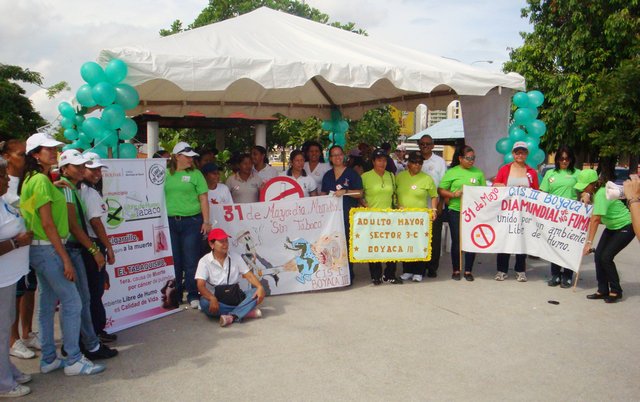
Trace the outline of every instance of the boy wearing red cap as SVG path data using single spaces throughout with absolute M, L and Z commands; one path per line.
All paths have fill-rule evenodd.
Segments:
M 223 229 L 215 228 L 208 233 L 208 241 L 212 251 L 201 258 L 198 264 L 195 276 L 200 297 L 200 309 L 207 315 L 211 317 L 219 317 L 220 325 L 224 327 L 230 325 L 235 321 L 240 322 L 244 317 L 257 318 L 263 316 L 257 305 L 261 304 L 266 294 L 265 290 L 257 278 L 238 254 L 229 252 L 229 236 Z M 253 287 L 244 292 L 244 298 L 236 305 L 225 304 L 214 295 L 216 286 L 234 285 L 239 282 L 240 276 L 247 280 Z

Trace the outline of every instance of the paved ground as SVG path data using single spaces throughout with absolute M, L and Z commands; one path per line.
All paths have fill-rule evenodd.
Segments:
M 451 281 L 449 256 L 443 257 L 439 278 L 414 284 L 371 286 L 366 265 L 356 265 L 357 277 L 353 288 L 268 298 L 263 307 L 265 318 L 221 328 L 196 310 L 189 310 L 118 333 L 120 356 L 107 362 L 107 372 L 93 377 L 68 378 L 60 371 L 46 375 L 37 373 L 38 359 L 15 362 L 24 372 L 35 373 L 31 395 L 20 400 L 61 401 L 219 400 L 224 401 L 265 400 L 269 401 L 452 400 L 528 400 L 555 401 L 640 400 L 640 335 L 640 299 L 639 244 L 636 240 L 616 258 L 626 294 L 622 303 L 612 305 L 584 299 L 595 289 L 595 274 L 592 256 L 585 259 L 576 291 L 547 287 L 548 262 L 528 259 L 528 283 L 517 283 L 511 270 L 507 282 L 494 282 L 495 255 L 480 255 L 476 264 L 476 282 Z M 547 303 L 555 299 L 559 305 Z

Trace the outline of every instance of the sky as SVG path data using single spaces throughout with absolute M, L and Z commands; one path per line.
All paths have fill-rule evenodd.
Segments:
M 140 43 L 158 37 L 159 29 L 168 28 L 174 20 L 180 19 L 185 26 L 192 22 L 207 4 L 207 0 L 116 0 L 106 1 L 84 0 L 21 0 L 0 2 L 0 63 L 20 66 L 41 73 L 47 86 L 65 80 L 71 85 L 71 91 L 64 92 L 52 100 L 48 99 L 44 90 L 31 85 L 23 85 L 35 107 L 46 120 L 53 121 L 58 117 L 57 106 L 60 102 L 72 99 L 78 87 L 83 84 L 79 71 L 82 64 L 88 61 L 95 61 L 101 49 L 117 46 Z M 525 0 L 461 0 L 453 1 L 431 0 L 306 0 L 306 3 L 330 16 L 330 21 L 351 22 L 366 30 L 369 36 L 427 53 L 455 59 L 479 68 L 498 71 L 509 57 L 509 49 L 522 46 L 521 31 L 532 31 L 528 21 L 520 17 L 520 10 L 525 4 Z

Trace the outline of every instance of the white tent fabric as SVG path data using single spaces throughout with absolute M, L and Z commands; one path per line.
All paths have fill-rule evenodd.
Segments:
M 406 140 L 409 141 L 418 141 L 423 135 L 430 135 L 434 140 L 441 139 L 459 139 L 464 138 L 464 134 L 463 119 L 455 119 L 445 119 L 413 135 Z
M 403 110 L 413 110 L 420 102 L 438 110 L 459 95 L 483 96 L 496 87 L 524 90 L 524 79 L 519 75 L 485 71 L 459 62 L 405 48 L 263 7 L 235 18 L 141 44 L 101 50 L 98 61 L 103 65 L 115 57 L 126 62 L 129 68 L 128 83 L 136 87 L 141 97 L 141 106 L 133 113 L 148 110 L 167 116 L 181 116 L 196 111 L 211 117 L 224 117 L 233 112 L 241 112 L 253 117 L 270 116 L 277 112 L 296 118 L 312 116 L 328 117 L 332 106 L 338 106 L 345 117 L 358 118 L 367 110 L 380 105 L 391 104 Z

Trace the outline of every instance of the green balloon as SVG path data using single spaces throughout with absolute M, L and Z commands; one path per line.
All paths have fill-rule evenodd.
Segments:
M 85 107 L 91 107 L 96 106 L 96 102 L 93 97 L 92 92 L 92 87 L 88 84 L 84 84 L 77 90 L 76 94 L 76 98 L 79 104 Z
M 93 86 L 98 83 L 106 80 L 106 76 L 102 67 L 98 64 L 94 62 L 85 62 L 81 67 L 80 72 L 82 77 L 84 81 Z
M 136 158 L 137 156 L 137 149 L 133 144 L 129 143 L 120 143 L 118 149 L 119 158 Z
M 73 141 L 78 139 L 79 135 L 79 133 L 74 129 L 66 129 L 64 132 L 64 137 L 68 140 Z
M 520 108 L 524 108 L 529 107 L 529 98 L 526 92 L 517 92 L 513 97 L 513 104 L 518 107 Z
M 116 92 L 112 84 L 105 81 L 95 84 L 92 88 L 92 94 L 93 98 L 97 103 L 99 105 L 105 107 L 111 104 L 115 101 L 116 97 Z
M 101 116 L 102 119 L 105 123 L 108 128 L 115 129 L 120 128 L 124 121 L 126 117 L 125 112 L 123 107 L 117 104 L 111 104 L 104 109 Z
M 504 155 L 503 160 L 504 164 L 506 164 L 510 163 L 514 161 L 514 157 L 512 153 L 508 153 Z
M 119 104 L 126 110 L 132 109 L 137 107 L 140 101 L 138 92 L 132 86 L 125 84 L 115 84 L 116 98 L 115 103 Z
M 498 153 L 505 154 L 510 154 L 513 143 L 513 141 L 508 137 L 504 137 L 500 139 L 499 139 L 496 144 L 496 150 Z
M 528 92 L 527 95 L 529 103 L 534 107 L 538 107 L 542 105 L 544 102 L 544 97 L 543 93 L 537 90 L 533 90 Z
M 128 140 L 134 138 L 137 132 L 138 127 L 135 121 L 127 117 L 122 124 L 120 128 L 119 138 L 122 140 Z
M 127 65 L 122 61 L 118 59 L 113 59 L 107 64 L 104 71 L 106 76 L 107 81 L 114 85 L 117 84 L 125 78 L 127 74 Z

